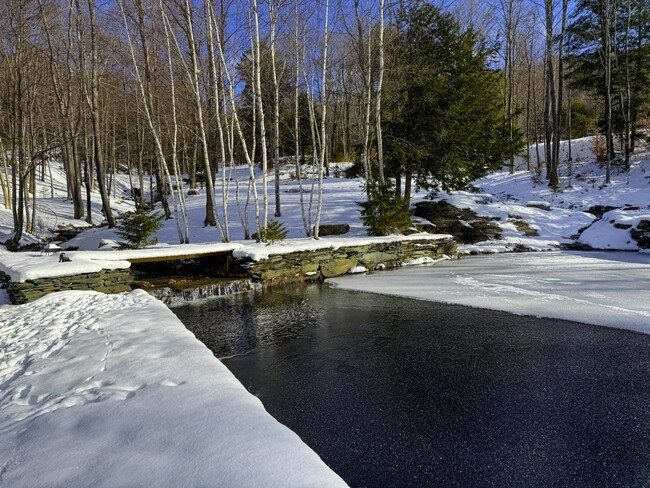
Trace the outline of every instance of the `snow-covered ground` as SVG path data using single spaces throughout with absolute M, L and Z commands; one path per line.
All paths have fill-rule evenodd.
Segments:
M 263 408 L 161 303 L 141 292 L 112 296 L 82 292 L 56 293 L 29 305 L 8 306 L 6 293 L 0 293 L 0 485 L 22 487 L 99 486 L 345 486 L 292 432 L 275 422 Z M 443 262 L 432 266 L 335 279 L 336 286 L 579 321 L 650 332 L 650 253 L 539 253 L 500 255 Z M 463 247 L 464 251 L 499 252 L 523 246 L 540 250 L 556 249 L 559 245 L 577 242 L 601 249 L 639 249 L 628 230 L 650 218 L 650 160 L 646 153 L 634 157 L 630 172 L 613 171 L 612 184 L 604 187 L 604 169 L 594 162 L 592 138 L 573 141 L 575 163 L 570 177 L 563 163 L 560 192 L 551 191 L 518 161 L 518 172 L 499 171 L 475 182 L 476 192 L 441 193 L 435 197 L 488 217 L 497 217 L 504 238 Z M 58 263 L 56 257 L 34 254 L 9 255 L 0 244 L 0 268 L 18 280 L 99 267 L 122 266 L 125 254 L 98 249 L 101 239 L 117 239 L 114 229 L 95 228 L 72 218 L 72 205 L 66 198 L 65 177 L 61 167 L 54 163 L 51 178 L 37 184 L 36 237 L 47 238 L 61 226 L 88 229 L 64 245 L 92 252 L 77 255 L 71 263 Z M 346 239 L 366 238 L 356 202 L 366 200 L 360 180 L 331 177 L 325 180 L 322 224 L 350 224 Z M 166 221 L 156 236 L 160 244 L 137 254 L 190 253 L 222 246 L 218 229 L 203 226 L 205 195 L 187 196 L 190 246 L 172 246 L 179 241 L 174 220 Z M 293 168 L 285 167 L 281 176 L 282 218 L 291 239 L 277 245 L 284 250 L 314 245 L 293 239 L 304 237 L 298 183 L 290 178 Z M 128 196 L 128 176 L 118 175 L 111 203 L 117 214 L 134 208 Z M 232 240 L 241 240 L 244 234 L 234 198 L 228 206 Z M 247 247 L 250 256 L 265 257 L 273 248 L 239 241 L 228 245 L 233 249 Z M 12 229 L 11 211 L 0 207 L 0 242 L 10 237 Z M 511 218 L 522 219 L 539 233 L 528 237 L 514 225 Z M 93 223 L 100 224 L 99 195 L 93 194 Z M 238 168 L 233 176 L 245 185 L 247 168 Z M 613 206 L 598 220 L 592 206 Z M 223 219 L 220 182 L 217 178 L 218 216 Z M 550 211 L 526 206 L 532 201 L 549 203 Z M 414 190 L 412 203 L 424 200 L 427 193 Z M 269 175 L 269 197 L 273 196 L 273 175 Z M 304 193 L 306 211 L 309 207 L 309 193 Z M 248 216 L 254 232 L 252 207 Z M 37 240 L 27 235 L 25 244 Z
M 92 292 L 62 292 L 50 295 L 26 306 L 0 306 L 0 486 L 33 488 L 114 487 L 341 487 L 346 486 L 298 436 L 272 418 L 257 399 L 200 343 L 162 303 L 139 290 L 128 294 L 110 296 Z
M 543 179 L 536 179 L 521 157 L 517 162 L 517 170 L 513 175 L 505 168 L 472 183 L 476 191 L 441 192 L 435 197 L 459 207 L 472 209 L 481 216 L 497 218 L 503 237 L 500 241 L 487 241 L 460 248 L 467 252 L 501 252 L 523 246 L 537 250 L 557 249 L 560 244 L 580 243 L 599 249 L 636 250 L 638 246 L 625 226 L 635 227 L 641 220 L 650 220 L 650 157 L 646 151 L 633 156 L 629 173 L 613 167 L 611 185 L 604 186 L 604 168 L 595 162 L 593 137 L 572 141 L 574 161 L 570 171 L 566 161 L 560 165 L 560 191 L 551 190 Z M 48 176 L 37 184 L 37 235 L 46 237 L 59 227 L 72 226 L 88 230 L 64 244 L 86 250 L 97 250 L 102 239 L 119 239 L 114 230 L 103 228 L 89 228 L 86 222 L 72 219 L 71 203 L 65 199 L 65 174 L 60 166 L 53 164 L 51 182 Z M 324 180 L 323 224 L 350 224 L 349 238 L 364 236 L 366 231 L 361 222 L 357 203 L 365 200 L 362 181 L 333 176 Z M 279 219 L 289 231 L 288 238 L 299 238 L 305 236 L 300 201 L 301 195 L 298 182 L 291 178 L 294 168 L 289 165 L 282 167 L 280 184 L 283 215 Z M 205 196 L 202 189 L 200 194 L 186 196 L 190 243 L 218 243 L 223 239 L 217 227 L 203 227 Z M 229 192 L 228 217 L 231 241 L 242 240 L 244 236 L 240 212 L 244 210 L 235 203 L 235 182 L 240 181 L 240 200 L 245 202 L 245 188 L 248 175 L 248 167 L 238 167 L 228 178 Z M 115 179 L 112 204 L 116 214 L 132 209 L 134 203 L 129 197 L 128 175 L 118 175 Z M 172 245 L 178 243 L 178 234 L 174 220 L 168 220 L 156 236 L 159 243 Z M 12 223 L 11 212 L 0 207 L 0 242 L 11 236 Z M 224 222 L 221 181 L 220 174 L 215 181 L 218 217 Z M 514 225 L 513 218 L 521 219 L 538 232 L 538 236 L 527 236 Z M 274 218 L 273 196 L 274 174 L 268 174 L 269 218 Z M 310 216 L 310 181 L 303 186 L 304 211 Z M 93 194 L 93 220 L 100 223 L 99 195 Z M 589 211 L 596 206 L 615 207 L 600 218 Z M 412 204 L 426 199 L 427 192 L 413 188 Z M 251 233 L 256 229 L 252 198 L 248 213 Z M 548 202 L 550 210 L 528 207 L 530 201 Z M 314 222 L 317 193 L 313 194 L 310 228 Z M 261 175 L 258 171 L 258 194 L 261 199 Z M 562 157 L 566 158 L 568 145 L 563 142 Z M 534 167 L 536 153 L 534 146 L 531 153 Z M 341 163 L 342 170 L 350 165 Z M 342 173 L 332 169 L 332 175 Z M 149 194 L 146 186 L 143 194 Z
M 436 198 L 446 200 L 453 205 L 474 210 L 480 216 L 497 217 L 503 232 L 503 241 L 488 241 L 460 248 L 467 252 L 500 252 L 511 250 L 519 244 L 535 250 L 551 250 L 562 244 L 577 242 L 597 249 L 612 250 L 637 250 L 639 245 L 631 238 L 629 230 L 615 227 L 622 224 L 634 227 L 642 220 L 650 220 L 650 156 L 646 151 L 632 157 L 630 170 L 626 173 L 616 166 L 612 168 L 611 184 L 605 185 L 605 167 L 595 162 L 593 138 L 589 137 L 572 141 L 574 161 L 570 169 L 567 163 L 563 162 L 560 167 L 560 191 L 553 191 L 544 179 L 536 179 L 531 171 L 526 170 L 525 160 L 519 158 L 516 172 L 512 174 L 506 169 L 491 174 L 473 183 L 476 192 L 454 192 L 450 194 L 442 193 Z M 509 220 L 508 216 L 521 218 L 540 234 L 533 237 L 523 236 Z M 590 210 L 597 206 L 614 207 L 618 209 L 605 213 L 600 221 Z M 547 202 L 550 206 L 550 211 L 526 206 L 528 202 Z M 568 155 L 568 145 L 565 141 L 562 146 L 561 159 L 565 160 Z M 533 166 L 536 159 L 536 153 L 532 147 Z M 543 144 L 539 148 L 543 156 Z
M 347 276 L 327 280 L 339 288 L 465 305 L 526 315 L 549 317 L 650 333 L 650 254 L 615 252 L 551 252 L 536 253 L 503 254 L 473 257 L 452 261 L 439 261 L 436 265 L 377 273 L 367 276 Z

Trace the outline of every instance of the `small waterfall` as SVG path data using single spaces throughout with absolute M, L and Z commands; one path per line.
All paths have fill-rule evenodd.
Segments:
M 160 287 L 150 288 L 145 290 L 150 294 L 169 306 L 178 306 L 187 304 L 189 302 L 215 297 L 224 296 L 253 290 L 255 286 L 251 280 L 245 279 L 224 281 L 202 284 L 195 287 L 191 287 L 180 289 L 176 289 L 168 287 Z

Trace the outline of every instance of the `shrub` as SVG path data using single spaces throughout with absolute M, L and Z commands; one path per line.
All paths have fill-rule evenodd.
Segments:
M 150 237 L 160 229 L 164 216 L 157 213 L 149 215 L 144 210 L 137 210 L 134 212 L 126 212 L 121 215 L 117 225 L 117 234 L 127 242 L 120 242 L 122 248 L 131 249 L 136 249 L 148 245 L 157 243 L 157 239 Z
M 288 234 L 288 230 L 286 228 L 281 222 L 273 220 L 269 220 L 266 227 L 260 230 L 259 234 L 261 242 L 265 242 L 269 245 L 278 241 L 283 241 Z
M 594 152 L 596 159 L 597 163 L 603 163 L 607 161 L 607 147 L 605 137 L 601 135 L 597 135 L 594 140 Z
M 400 234 L 411 227 L 411 214 L 406 200 L 395 195 L 395 193 L 388 188 L 368 188 L 368 201 L 358 204 L 361 208 L 361 216 L 363 224 L 368 228 L 368 235 L 380 236 L 392 234 Z

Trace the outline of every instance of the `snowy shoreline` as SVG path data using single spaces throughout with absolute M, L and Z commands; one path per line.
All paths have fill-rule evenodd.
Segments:
M 257 398 L 250 394 L 216 357 L 198 341 L 162 303 L 142 291 L 110 296 L 93 292 L 63 292 L 52 294 L 26 306 L 1 306 L 2 338 L 0 419 L 0 485 L 15 487 L 216 486 L 291 486 L 340 487 L 347 486 L 297 435 L 271 417 Z

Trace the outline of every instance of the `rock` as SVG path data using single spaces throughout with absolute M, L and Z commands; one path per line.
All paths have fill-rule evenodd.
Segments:
M 451 234 L 459 242 L 465 244 L 472 244 L 483 241 L 501 238 L 501 227 L 490 218 L 480 217 L 470 209 L 461 209 L 452 205 L 445 201 L 432 202 L 418 202 L 415 207 L 415 216 L 426 219 L 436 227 L 436 233 L 447 234 Z
M 356 266 L 348 270 L 348 274 L 358 274 L 367 273 L 368 271 L 368 269 L 366 267 L 362 266 Z
M 516 216 L 512 216 L 509 218 L 515 226 L 517 230 L 525 235 L 530 237 L 539 235 L 537 229 L 534 228 L 524 220 L 520 217 Z
M 86 227 L 75 226 L 69 225 L 60 225 L 57 230 L 58 240 L 66 241 L 76 237 L 82 232 L 91 226 L 89 225 Z
M 637 224 L 636 229 L 638 230 L 650 232 L 650 220 L 642 220 Z
M 121 247 L 120 243 L 113 239 L 101 239 L 99 243 L 98 248 L 102 248 L 106 247 L 115 249 L 119 249 Z
M 319 236 L 342 235 L 348 233 L 350 228 L 349 224 L 325 224 L 319 226 Z
M 635 229 L 631 229 L 630 233 L 632 237 L 638 244 L 639 248 L 644 249 L 650 249 L 650 220 L 641 220 L 637 225 Z
M 613 225 L 614 228 L 625 230 L 632 228 L 632 224 L 614 223 Z
M 365 266 L 372 267 L 377 264 L 382 263 L 388 266 L 396 266 L 399 261 L 399 257 L 395 254 L 383 252 L 371 252 L 371 253 L 359 255 L 358 262 Z
M 194 189 L 190 188 L 187 193 L 188 196 L 195 196 L 200 195 L 200 190 L 195 188 Z
M 591 207 L 586 210 L 586 212 L 590 213 L 597 217 L 599 220 L 606 213 L 610 211 L 619 208 L 617 207 L 600 205 L 596 205 Z
M 311 275 L 314 273 L 318 272 L 319 267 L 319 263 L 304 263 L 302 266 L 302 273 L 306 275 Z
M 321 273 L 324 278 L 328 278 L 338 276 L 345 274 L 352 268 L 357 265 L 357 259 L 353 258 L 349 259 L 337 259 L 330 262 L 324 262 L 320 264 L 320 269 Z
M 542 209 L 541 210 L 549 211 L 551 210 L 551 206 L 548 202 L 542 201 L 529 201 L 526 203 L 526 207 Z

